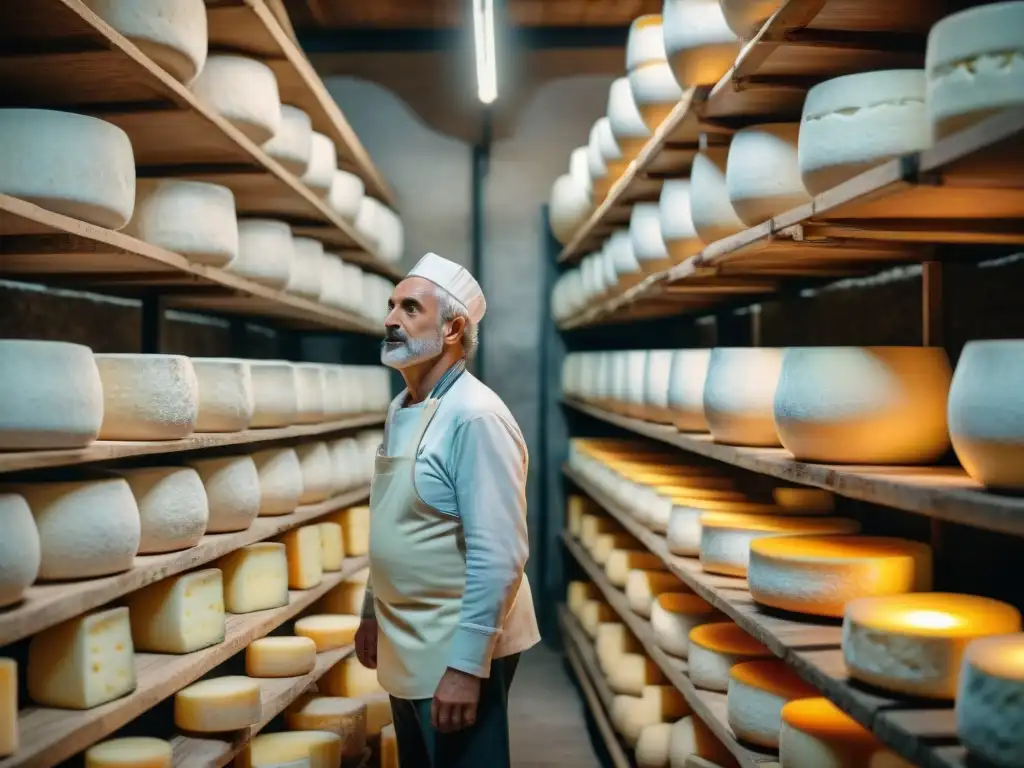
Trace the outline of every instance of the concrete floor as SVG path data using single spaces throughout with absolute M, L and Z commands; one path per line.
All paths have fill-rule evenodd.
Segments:
M 510 694 L 510 723 L 513 765 L 517 768 L 595 768 L 601 764 L 594 751 L 586 724 L 582 701 L 566 673 L 562 656 L 542 645 L 538 645 L 523 655 Z

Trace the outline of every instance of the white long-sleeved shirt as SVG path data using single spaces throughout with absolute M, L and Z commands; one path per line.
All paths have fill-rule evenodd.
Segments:
M 423 502 L 440 512 L 461 518 L 466 554 L 466 580 L 458 626 L 449 651 L 449 667 L 482 677 L 488 676 L 492 657 L 503 620 L 517 594 L 529 552 L 526 511 L 526 481 L 528 466 L 528 451 L 523 436 L 511 413 L 495 393 L 466 371 L 444 395 L 419 447 L 414 472 L 415 489 Z M 404 392 L 391 404 L 385 428 L 385 453 L 391 456 L 404 455 L 422 417 L 424 403 L 403 407 Z M 372 584 L 368 586 L 363 616 L 373 618 Z

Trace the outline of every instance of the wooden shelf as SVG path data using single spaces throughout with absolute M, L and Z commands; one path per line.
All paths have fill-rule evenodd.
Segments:
M 883 693 L 868 690 L 849 678 L 843 660 L 840 623 L 813 617 L 798 619 L 767 611 L 756 604 L 747 589 L 746 580 L 703 573 L 698 559 L 677 557 L 669 552 L 664 538 L 641 525 L 628 512 L 578 473 L 567 470 L 567 475 L 649 550 L 661 558 L 670 571 L 695 592 L 763 643 L 838 706 L 875 734 L 889 747 L 922 768 L 964 768 L 966 752 L 957 743 L 954 709 L 948 702 L 923 703 L 892 698 Z
M 695 687 L 688 677 L 686 660 L 673 658 L 657 645 L 650 622 L 630 610 L 625 594 L 610 583 L 602 569 L 566 530 L 562 534 L 564 545 L 582 567 L 591 581 L 597 585 L 607 601 L 642 645 L 646 654 L 659 668 L 669 682 L 683 694 L 695 716 L 699 717 L 717 736 L 744 768 L 751 768 L 776 761 L 777 755 L 767 752 L 755 752 L 740 744 L 728 723 L 726 697 L 724 693 L 702 690 Z
M 228 615 L 226 639 L 216 646 L 184 655 L 136 653 L 137 687 L 132 694 L 92 709 L 80 711 L 33 706 L 22 708 L 19 713 L 21 747 L 17 753 L 0 761 L 0 768 L 55 765 L 111 734 L 141 714 L 201 677 L 243 649 L 252 641 L 267 634 L 304 611 L 342 581 L 366 566 L 366 557 L 348 559 L 341 571 L 326 575 L 319 586 L 303 591 L 290 591 L 290 604 L 281 608 L 240 615 Z
M 940 520 L 1024 537 L 1024 498 L 986 491 L 959 467 L 865 466 L 812 464 L 796 461 L 789 452 L 779 448 L 746 448 L 715 443 L 709 434 L 680 433 L 673 427 L 654 424 L 608 412 L 573 399 L 566 399 L 566 405 L 593 417 L 651 439 L 734 466 L 787 481 L 829 490 L 842 496 L 915 513 Z
M 362 503 L 369 497 L 369 487 L 361 487 L 317 504 L 302 506 L 289 515 L 256 518 L 246 531 L 205 535 L 196 546 L 189 549 L 165 554 L 136 556 L 133 567 L 127 571 L 107 577 L 51 584 L 37 584 L 29 588 L 21 602 L 0 612 L 0 648 L 29 636 L 158 581 L 212 562 L 229 553 L 251 544 L 271 538 L 291 529 L 313 521 L 331 512 Z
M 142 456 L 204 450 L 257 443 L 265 443 L 318 436 L 340 431 L 384 424 L 385 413 L 366 413 L 320 424 L 298 425 L 278 428 L 252 429 L 234 433 L 198 433 L 185 439 L 162 441 L 96 441 L 87 448 L 12 452 L 0 452 L 0 473 L 85 464 Z

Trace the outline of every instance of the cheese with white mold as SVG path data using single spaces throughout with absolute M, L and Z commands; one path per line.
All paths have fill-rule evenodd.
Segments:
M 709 146 L 694 157 L 690 177 L 691 184 L 690 211 L 694 227 L 700 239 L 706 243 L 712 243 L 748 228 L 731 202 L 727 180 L 727 159 L 730 151 L 727 147 Z
M 300 504 L 311 504 L 323 501 L 331 495 L 333 485 L 331 456 L 326 443 L 322 441 L 313 441 L 296 447 L 296 452 L 299 459 L 303 481 L 303 490 L 300 500 Z
M 322 559 L 322 548 L 319 525 L 313 524 L 293 529 L 284 534 L 280 540 L 285 546 L 288 563 L 289 581 L 289 589 L 309 589 L 319 584 L 323 578 Z
M 319 685 L 321 692 L 333 696 L 337 696 L 362 699 L 370 695 L 380 693 L 383 689 L 378 680 L 377 671 L 363 666 L 355 656 L 348 656 L 337 663 L 321 678 Z
M 634 570 L 667 571 L 667 566 L 659 556 L 650 552 L 642 551 L 614 550 L 609 555 L 604 569 L 610 584 L 623 589 L 627 584 L 629 572 Z
M 629 71 L 628 80 L 638 109 L 645 124 L 651 132 L 655 131 L 671 113 L 683 97 L 683 92 L 676 80 L 672 69 L 667 61 L 652 61 L 641 65 Z
M 771 123 L 752 126 L 737 131 L 730 144 L 726 169 L 726 184 L 730 203 L 738 216 L 747 226 L 755 226 L 791 209 L 811 201 L 811 196 L 802 182 L 797 148 L 800 123 Z
M 325 381 L 322 367 L 318 364 L 304 363 L 298 363 L 294 365 L 296 376 L 297 412 L 296 421 L 301 424 L 322 422 L 324 417 L 324 397 Z
M 255 408 L 254 389 L 251 367 L 248 361 L 239 359 L 213 358 L 191 358 L 198 385 L 199 405 L 195 431 L 199 433 L 218 432 L 236 432 L 248 429 L 253 418 Z
M 342 528 L 346 555 L 350 557 L 356 557 L 366 555 L 369 549 L 369 524 L 370 508 L 365 505 L 361 505 L 342 510 L 334 514 L 328 519 L 339 524 Z
M 235 456 L 192 460 L 189 464 L 199 475 L 203 483 L 208 508 L 207 533 L 235 532 L 248 529 L 258 514 L 261 496 L 259 474 L 251 456 Z
M 635 748 L 635 757 L 638 768 L 667 768 L 669 764 L 669 753 L 672 725 L 668 723 L 658 723 L 644 728 L 640 735 Z
M 353 643 L 355 635 L 360 623 L 360 617 L 332 614 L 307 615 L 295 621 L 294 630 L 296 635 L 310 637 L 316 644 L 318 652 L 344 647 Z
M 236 761 L 236 768 L 290 768 L 295 761 L 304 761 L 302 764 L 311 768 L 338 768 L 342 759 L 342 747 L 341 738 L 336 734 L 323 731 L 288 731 L 283 732 L 259 734 L 254 737 L 243 754 Z
M 675 592 L 660 594 L 654 602 L 651 612 L 651 624 L 655 640 L 661 649 L 674 656 L 686 659 L 689 649 L 689 635 L 692 629 L 703 624 L 719 620 L 721 616 L 708 602 L 695 594 Z
M 151 737 L 122 737 L 100 742 L 87 749 L 84 755 L 84 768 L 173 768 L 173 751 L 171 743 L 165 740 Z
M 689 632 L 688 674 L 693 684 L 699 688 L 724 692 L 728 691 L 729 671 L 736 664 L 756 660 L 773 658 L 770 650 L 732 621 L 702 624 Z
M 711 352 L 704 389 L 704 412 L 714 441 L 730 445 L 765 447 L 781 446 L 775 424 L 773 405 L 783 361 L 783 350 L 776 348 L 715 348 Z
M 746 40 L 752 39 L 765 23 L 779 8 L 783 4 L 783 0 L 720 0 L 724 18 L 730 29 L 740 38 Z
M 220 643 L 224 640 L 226 631 L 222 574 L 219 569 L 210 568 L 172 577 L 148 586 L 128 596 L 127 602 L 134 646 L 139 651 L 158 653 L 185 654 Z
M 666 571 L 633 570 L 628 575 L 625 592 L 630 609 L 645 618 L 650 618 L 652 607 L 656 598 L 661 594 L 667 592 L 680 592 L 686 589 L 685 585 L 673 574 Z
M 29 644 L 26 680 L 29 697 L 38 705 L 80 710 L 93 708 L 132 692 L 136 686 L 136 671 L 128 607 L 118 607 L 86 614 L 49 628 L 33 636 Z
M 979 639 L 970 643 L 964 655 L 956 703 L 957 734 L 971 754 L 999 766 L 1014 766 L 1024 764 L 1024 712 L 1019 704 L 1024 688 L 1024 633 L 1016 633 L 1003 636 Z
M 247 676 L 257 678 L 299 677 L 312 672 L 316 664 L 317 651 L 315 641 L 306 637 L 280 636 L 267 636 L 253 641 L 247 646 L 245 656 L 245 668 Z
M 278 516 L 292 513 L 298 505 L 303 491 L 303 480 L 301 466 L 296 451 L 292 448 L 269 448 L 252 455 L 259 476 L 261 497 L 259 512 L 259 516 Z
M 326 259 L 323 244 L 316 239 L 305 237 L 294 237 L 292 245 L 293 260 L 288 282 L 285 287 L 284 291 L 317 301 L 323 289 Z
M 174 722 L 176 727 L 188 731 L 200 733 L 219 733 L 238 730 L 257 724 L 262 716 L 261 693 L 258 681 L 244 676 L 226 676 L 210 678 L 197 682 L 177 692 L 174 698 Z
M 344 580 L 337 586 L 327 593 L 321 603 L 324 613 L 333 613 L 353 615 L 359 615 L 362 609 L 368 577 L 368 568 Z
M 328 206 L 337 214 L 350 223 L 354 222 L 358 212 L 360 203 L 365 195 L 365 184 L 361 178 L 355 174 L 344 170 L 336 169 L 332 177 L 331 185 L 327 199 Z
M 288 105 L 281 105 L 281 125 L 271 138 L 262 145 L 263 150 L 282 165 L 289 172 L 296 175 L 303 175 L 310 163 L 312 136 L 312 126 L 310 116 L 299 108 Z
M 735 665 L 730 671 L 727 701 L 728 722 L 737 737 L 759 746 L 774 749 L 778 749 L 782 707 L 789 701 L 817 697 L 819 692 L 800 678 L 784 661 L 774 660 L 754 661 Z
M 254 407 L 251 428 L 279 427 L 295 424 L 298 406 L 297 382 L 295 368 L 290 362 L 275 360 L 253 360 L 249 363 L 253 385 Z
M 361 757 L 366 747 L 367 728 L 366 730 L 367 708 L 364 702 L 355 699 L 332 696 L 306 695 L 295 702 L 284 712 L 285 726 L 292 731 L 325 731 L 338 735 L 341 740 L 342 760 Z
M 224 267 L 226 271 L 242 276 L 262 285 L 277 289 L 283 289 L 289 281 L 295 258 L 291 227 L 283 221 L 253 218 L 238 220 L 239 249 L 237 257 Z
M 249 139 L 259 145 L 268 141 L 280 130 L 282 121 L 281 102 L 276 78 L 271 68 L 256 59 L 237 55 L 217 54 L 208 57 L 200 74 L 191 84 L 190 89 L 199 101 L 225 119 Z
M 0 608 L 14 605 L 22 600 L 25 592 L 35 580 L 39 572 L 42 554 L 39 535 L 31 508 L 23 496 L 13 493 L 0 493 L 0 518 L 4 521 L 3 534 L 0 538 Z
M 178 355 L 144 354 L 94 354 L 103 388 L 104 400 L 104 413 L 99 438 L 105 440 L 134 440 L 143 441 L 180 439 L 192 435 L 198 418 L 199 402 L 198 383 L 190 358 Z
M 17 663 L 14 659 L 6 658 L 0 658 L 0 758 L 16 753 L 19 748 L 18 699 L 18 688 Z
M 718 0 L 666 0 L 663 7 L 663 24 L 666 52 L 677 81 L 683 87 L 715 85 L 731 67 L 740 51 L 741 41 L 729 27 L 724 16 Z
M 325 522 L 319 524 L 321 547 L 321 565 L 324 572 L 335 572 L 342 569 L 344 558 L 344 548 L 341 528 L 337 523 Z
M 696 714 L 681 719 L 673 725 L 670 740 L 670 765 L 675 768 L 739 768 L 739 763 L 719 739 Z
M 613 81 L 609 93 L 607 108 L 607 114 L 611 131 L 625 159 L 630 161 L 639 153 L 652 133 L 645 123 L 636 103 L 628 78 L 620 77 Z
M 314 131 L 311 137 L 311 152 L 309 162 L 305 171 L 301 177 L 301 181 L 314 192 L 323 197 L 329 194 L 337 167 L 337 151 L 333 141 L 327 135 Z
M 874 735 L 825 698 L 807 698 L 789 702 L 782 708 L 779 747 L 781 764 L 789 768 L 862 768 L 882 746 Z
M 224 600 L 226 611 L 235 614 L 247 613 L 286 606 L 289 602 L 288 581 L 288 567 L 285 545 L 277 542 L 259 542 L 235 551 L 220 559 L 217 563 L 223 574 Z
M 119 470 L 131 488 L 138 508 L 142 528 L 138 554 L 157 554 L 191 548 L 197 545 L 206 531 L 208 518 L 208 504 L 202 480 L 194 469 L 187 467 L 145 467 Z
M 711 352 L 709 349 L 691 349 L 687 350 L 677 350 L 673 353 L 669 382 L 668 407 L 672 415 L 672 421 L 678 430 L 688 432 L 704 432 L 708 430 L 707 421 L 704 411 L 704 390 Z
M 697 232 L 691 212 L 693 188 L 690 178 L 670 179 L 664 181 L 658 203 L 660 232 L 672 262 L 679 263 L 702 250 L 704 244 Z

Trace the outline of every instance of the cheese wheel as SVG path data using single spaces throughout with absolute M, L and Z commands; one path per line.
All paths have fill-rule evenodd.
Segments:
M 86 614 L 46 629 L 34 635 L 29 642 L 26 679 L 29 697 L 38 705 L 80 710 L 90 709 L 128 694 L 136 688 L 136 671 L 128 607 L 116 607 Z
M 261 146 L 280 131 L 282 120 L 281 104 L 276 77 L 270 67 L 255 59 L 236 55 L 216 54 L 208 57 L 200 74 L 191 84 L 190 89 L 200 102 L 224 118 L 249 139 Z
M 325 196 L 329 194 L 337 167 L 337 152 L 333 141 L 327 135 L 314 131 L 311 138 L 311 151 L 309 163 L 301 177 L 302 182 L 318 195 Z
M 173 764 L 172 744 L 166 740 L 149 737 L 124 737 L 112 739 L 95 744 L 85 751 L 84 760 L 85 768 L 172 768 Z
M 704 390 L 711 353 L 710 349 L 694 349 L 673 351 L 669 378 L 668 405 L 674 425 L 681 431 L 708 431 L 707 422 L 704 412 Z
M 380 768 L 399 768 L 399 755 L 398 750 L 397 737 L 394 725 L 390 724 L 381 729 L 380 736 Z
M 599 535 L 594 539 L 594 543 L 590 553 L 598 565 L 605 565 L 611 553 L 616 550 L 642 550 L 642 545 L 630 534 L 626 532 L 615 532 Z
M 1011 766 L 1024 764 L 1024 714 L 1017 705 L 1024 687 L 1024 634 L 1016 633 L 1003 636 L 980 639 L 971 642 L 963 656 L 963 661 L 956 701 L 957 733 L 971 754 L 999 766 Z
M 797 149 L 799 123 L 771 123 L 743 128 L 734 135 L 730 145 L 726 170 L 726 183 L 730 202 L 740 219 L 749 226 L 754 226 L 811 200 L 801 178 Z
M 301 296 L 315 300 L 319 298 L 324 283 L 326 261 L 323 244 L 319 241 L 312 238 L 302 237 L 294 237 L 293 242 L 293 262 L 288 282 L 285 287 L 286 291 Z
M 740 51 L 740 41 L 727 24 L 718 0 L 666 0 L 663 7 L 663 26 L 666 51 L 677 81 L 682 87 L 715 85 L 730 68 Z
M 669 251 L 662 234 L 659 206 L 653 203 L 635 205 L 631 213 L 628 232 L 634 256 L 643 271 L 650 273 L 665 269 L 671 266 Z
M 642 653 L 642 646 L 624 623 L 614 621 L 599 624 L 595 640 L 595 651 L 600 667 L 607 676 L 610 670 L 614 668 L 622 655 Z
M 791 701 L 782 707 L 779 746 L 781 762 L 789 768 L 860 768 L 882 747 L 874 735 L 825 698 L 808 698 Z
M 323 612 L 353 615 L 361 615 L 368 578 L 368 570 L 364 570 L 359 573 L 343 581 L 323 598 L 321 605 Z
M 297 378 L 294 366 L 289 362 L 272 360 L 249 360 L 253 385 L 254 407 L 251 427 L 255 428 L 287 426 L 295 422 L 298 408 Z
M 225 267 L 237 257 L 239 250 L 239 238 L 234 195 L 229 188 L 217 184 L 174 179 L 138 179 L 136 183 L 134 211 L 123 233 L 155 246 L 180 254 L 190 261 L 216 267 Z
M 383 205 L 377 200 L 365 194 L 360 203 L 359 210 L 356 217 L 355 226 L 357 230 L 370 244 L 376 250 L 379 246 L 379 222 Z
M 596 545 L 598 536 L 619 531 L 621 527 L 617 521 L 612 518 L 602 514 L 585 514 L 581 522 L 581 531 L 580 538 L 583 545 L 588 551 L 593 551 Z
M 401 220 L 396 213 L 386 206 L 381 206 L 379 220 L 379 256 L 389 264 L 395 264 L 402 258 L 404 251 L 404 230 Z
M 609 554 L 605 567 L 605 571 L 609 581 L 613 585 L 620 588 L 625 588 L 629 572 L 633 570 L 666 571 L 667 567 L 658 555 L 649 552 L 620 550 L 615 550 Z
M 127 599 L 134 646 L 139 651 L 158 653 L 186 654 L 223 642 L 226 632 L 222 574 L 217 568 L 208 568 L 169 578 L 151 585 L 131 594 Z
M 733 666 L 730 672 L 727 701 L 728 722 L 736 736 L 758 746 L 776 749 L 779 745 L 779 735 L 781 727 L 781 712 L 784 705 L 793 700 L 817 697 L 819 693 L 803 680 L 781 660 L 764 660 L 747 662 Z
M 342 762 L 342 746 L 341 737 L 334 733 L 323 731 L 290 731 L 292 732 L 260 733 L 251 740 L 245 758 L 245 768 L 292 768 L 295 763 L 307 768 L 337 768 Z
M 269 448 L 252 455 L 259 476 L 261 497 L 259 512 L 259 516 L 274 516 L 292 513 L 298 505 L 303 491 L 302 469 L 296 451 L 291 448 Z
M 198 415 L 195 428 L 195 432 L 238 432 L 248 428 L 253 418 L 255 407 L 254 389 L 250 363 L 244 360 L 221 358 L 191 358 L 197 381 L 199 398 Z
M 304 636 L 312 638 L 316 644 L 318 652 L 339 648 L 352 644 L 361 619 L 357 616 L 347 616 L 332 614 L 323 614 L 302 617 L 295 622 L 294 631 L 297 636 Z
M 1021 628 L 1021 613 L 1010 605 L 983 597 L 938 593 L 922 593 L 864 598 L 847 604 L 843 626 L 843 654 L 851 676 L 882 689 L 912 696 L 940 699 L 953 699 L 956 694 L 965 648 L 976 638 L 1018 632 Z
M 288 566 L 285 545 L 277 542 L 260 542 L 242 548 L 221 558 L 217 563 L 222 572 L 225 608 L 229 613 L 240 614 L 282 607 L 289 603 L 288 579 Z
M 719 739 L 698 716 L 692 715 L 681 719 L 673 725 L 670 740 L 670 760 L 672 768 L 717 768 L 739 768 L 739 763 Z
M 269 636 L 254 640 L 247 646 L 245 656 L 245 668 L 247 676 L 257 678 L 297 677 L 309 674 L 315 668 L 317 651 L 315 642 L 307 637 Z
M 327 200 L 328 207 L 348 222 L 354 222 L 359 210 L 359 205 L 365 194 L 365 183 L 360 177 L 353 173 L 335 168 L 332 178 Z
M 946 414 L 951 372 L 946 351 L 937 347 L 819 347 L 786 349 L 774 401 L 775 424 L 780 441 L 798 460 L 827 463 L 890 464 L 934 464 L 949 448 Z
M 208 515 L 206 533 L 219 533 L 246 530 L 258 514 L 261 495 L 259 474 L 251 456 L 238 456 L 192 460 L 189 464 L 198 474 L 202 481 L 207 501 Z
M 207 57 L 208 35 L 206 8 L 202 0 L 150 0 L 143 4 L 133 0 L 85 0 L 85 5 L 108 24 L 131 41 L 142 53 L 175 78 L 186 85 L 193 81 L 203 68 Z
M 674 350 L 651 350 L 648 355 L 644 386 L 644 396 L 645 416 L 647 420 L 662 424 L 672 423 L 672 417 L 668 409 L 668 400 L 671 371 L 671 366 Z
M 340 527 L 337 523 L 326 522 L 318 524 L 321 546 L 321 565 L 324 572 L 334 572 L 342 569 L 344 558 L 343 534 Z
M 729 670 L 736 664 L 754 660 L 772 658 L 768 648 L 747 633 L 734 622 L 717 622 L 699 625 L 689 632 L 688 673 L 693 684 L 700 688 L 724 692 L 728 690 Z
M 931 139 L 925 104 L 925 72 L 909 69 L 866 72 L 838 77 L 815 86 L 808 93 L 804 104 L 799 133 L 798 156 L 803 185 L 810 194 L 816 195 L 893 158 L 927 149 Z
M 570 534 L 577 538 L 580 536 L 582 520 L 585 513 L 593 514 L 596 510 L 596 506 L 594 502 L 587 497 L 579 494 L 570 494 L 566 500 L 566 517 L 567 521 L 566 526 Z
M 730 445 L 774 447 L 780 445 L 774 419 L 773 404 L 782 364 L 783 350 L 774 348 L 716 348 L 711 351 L 704 391 L 704 411 L 711 434 L 715 441 Z
M 393 722 L 393 716 L 390 695 L 384 690 L 359 697 L 367 705 L 367 736 L 375 737 L 379 735 L 382 729 Z
M 719 620 L 721 616 L 708 602 L 694 594 L 676 592 L 660 594 L 654 602 L 651 612 L 651 624 L 656 642 L 661 649 L 670 654 L 682 658 L 686 658 L 689 650 L 689 636 L 692 629 L 703 624 Z
M 746 225 L 732 204 L 727 183 L 727 160 L 729 149 L 722 147 L 708 147 L 695 156 L 692 164 L 690 178 L 691 183 L 690 212 L 694 228 L 702 241 L 711 243 L 746 229 Z
M 283 289 L 288 284 L 295 259 L 292 231 L 289 225 L 284 222 L 270 219 L 240 219 L 238 223 L 238 235 L 239 239 L 238 256 L 224 267 L 228 271 L 272 288 Z
M 646 686 L 659 685 L 663 680 L 663 676 L 660 670 L 653 661 L 642 653 L 625 653 L 619 656 L 615 664 L 608 672 L 608 680 L 609 686 L 615 693 L 641 696 Z
M 146 467 L 119 471 L 129 484 L 138 508 L 141 526 L 138 554 L 156 554 L 186 549 L 197 545 L 206 531 L 208 516 L 207 499 L 202 480 L 194 469 L 186 467 Z
M 841 617 L 848 602 L 859 597 L 898 595 L 908 592 L 929 590 L 932 582 L 932 551 L 928 545 L 902 539 L 850 536 L 802 536 L 761 539 L 752 542 L 747 580 L 751 594 L 758 603 L 777 609 L 820 616 Z
M 363 666 L 354 655 L 343 659 L 336 664 L 320 679 L 319 686 L 322 692 L 332 696 L 337 696 L 362 699 L 370 695 L 380 693 L 383 689 L 378 681 L 377 671 Z
M 655 131 L 671 113 L 673 109 L 683 96 L 683 92 L 676 80 L 672 69 L 667 61 L 653 61 L 641 65 L 629 71 L 628 80 L 638 109 L 645 124 L 650 131 Z
M 778 9 L 783 4 L 781 0 L 720 0 L 723 15 L 730 29 L 739 37 L 745 40 L 753 38 L 763 25 Z
M 677 504 L 672 507 L 666 541 L 669 552 L 678 556 L 695 556 L 699 554 L 702 531 L 701 521 L 705 510 L 690 504 Z
M 325 384 L 323 370 L 319 364 L 307 363 L 297 363 L 294 365 L 296 376 L 297 410 L 296 419 L 298 423 L 318 423 L 324 420 L 324 394 Z
M 650 618 L 652 606 L 656 598 L 661 594 L 667 592 L 680 592 L 686 589 L 685 585 L 673 574 L 666 571 L 633 570 L 628 574 L 625 592 L 631 610 L 646 618 Z
M 601 593 L 596 584 L 586 581 L 573 581 L 569 583 L 567 591 L 567 602 L 570 613 L 579 619 L 584 604 L 589 600 L 597 599 Z
M 296 175 L 302 175 L 309 165 L 312 151 L 312 126 L 310 116 L 299 108 L 288 105 L 282 105 L 280 126 L 273 136 L 262 145 L 263 150 L 282 165 L 289 172 Z
M 342 438 L 337 440 L 333 440 L 328 444 L 331 454 L 333 473 L 336 483 L 335 488 L 336 492 L 345 492 L 359 485 L 362 481 L 360 469 L 360 458 L 358 445 L 354 438 Z
M 1014 33 L 1024 24 L 1024 9 L 1019 2 L 998 2 L 970 8 L 947 16 L 935 24 L 929 33 L 926 58 L 928 85 L 927 105 L 932 125 L 933 136 L 936 140 L 976 123 L 1002 110 L 1021 106 L 1024 71 L 1022 67 L 1020 37 Z
M 691 198 L 694 190 L 690 179 L 669 179 L 663 184 L 658 204 L 660 228 L 660 232 L 672 261 L 678 263 L 699 252 L 704 246 L 696 230 L 691 212 Z
M 131 142 L 124 131 L 111 123 L 89 116 L 51 110 L 31 109 L 0 109 L 0 180 L 0 193 L 11 195 L 50 211 L 114 230 L 122 229 L 131 218 L 135 199 L 135 164 Z
M 342 759 L 361 757 L 366 745 L 366 705 L 361 700 L 330 696 L 306 695 L 294 702 L 285 712 L 284 716 L 286 727 L 292 731 L 310 730 L 331 732 L 338 735 L 341 740 Z
M 586 633 L 592 638 L 596 638 L 599 625 L 603 623 L 616 619 L 617 615 L 614 609 L 600 597 L 584 603 L 578 618 Z
M 612 713 L 613 723 L 629 746 L 637 747 L 642 733 L 646 728 L 656 724 L 670 722 L 690 712 L 689 707 L 682 695 L 674 686 L 667 685 L 651 684 L 643 687 L 638 696 L 627 695 L 614 697 Z
M 128 483 L 122 477 L 96 480 L 14 485 L 11 490 L 21 495 L 30 507 L 37 531 L 41 556 L 38 571 L 38 579 L 56 581 L 99 577 L 131 569 L 140 542 L 141 528 L 138 508 Z
M 321 556 L 322 550 L 319 525 L 313 524 L 293 529 L 284 534 L 280 540 L 285 546 L 288 563 L 289 589 L 308 589 L 317 585 L 322 581 L 323 573 Z
M 856 520 L 826 516 L 808 517 L 704 513 L 701 518 L 700 564 L 704 571 L 711 573 L 743 577 L 747 574 L 751 541 L 767 537 L 814 535 L 833 535 L 854 534 L 860 532 L 860 525 Z
M 658 723 L 644 728 L 639 737 L 635 750 L 636 763 L 639 768 L 667 768 L 669 764 L 669 749 L 672 725 L 668 723 Z
M 0 756 L 7 756 L 15 753 L 19 748 L 18 700 L 18 687 L 17 664 L 15 660 L 7 658 L 0 658 Z
M 103 388 L 104 400 L 104 415 L 99 437 L 105 440 L 168 440 L 186 438 L 193 432 L 198 417 L 199 397 L 197 379 L 190 359 L 179 355 L 137 354 L 94 354 Z
M 330 453 L 326 443 L 322 441 L 315 441 L 298 446 L 295 450 L 300 463 L 303 482 L 303 490 L 300 499 L 300 504 L 310 504 L 322 501 L 329 497 L 332 490 L 332 465 Z
M 613 81 L 609 93 L 607 112 L 611 131 L 622 153 L 624 159 L 631 160 L 640 152 L 651 134 L 637 106 L 628 78 L 620 77 Z
M 25 591 L 35 580 L 39 572 L 41 561 L 41 550 L 40 539 L 30 506 L 22 495 L 11 493 L 0 493 L 0 517 L 3 521 L 3 534 L 0 538 L 0 608 L 13 605 L 21 601 Z M 0 735 L 0 745 L 5 741 Z
M 259 723 L 262 714 L 259 682 L 243 676 L 226 676 L 207 679 L 193 684 L 177 692 L 174 698 L 174 722 L 177 728 L 200 733 L 216 733 L 241 729 Z

